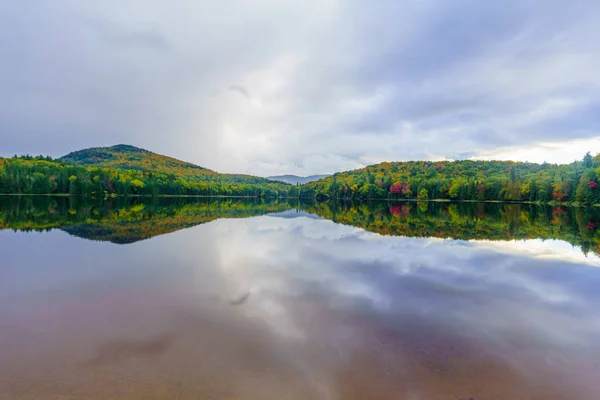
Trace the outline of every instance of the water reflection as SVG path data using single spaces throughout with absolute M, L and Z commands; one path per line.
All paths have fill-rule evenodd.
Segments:
M 123 244 L 131 243 L 205 223 L 221 218 L 242 218 L 286 210 L 291 207 L 289 203 L 269 202 L 247 199 L 186 198 L 182 197 L 170 198 L 112 198 L 105 200 L 94 200 L 77 197 L 15 196 L 0 196 L 0 229 L 9 229 L 25 231 L 46 231 L 52 229 L 60 229 L 72 235 L 87 239 Z
M 308 211 L 339 223 L 355 226 L 385 235 L 417 237 L 431 237 L 470 240 L 486 240 L 559 239 L 580 247 L 584 253 L 591 252 L 599 253 L 600 233 L 597 229 L 600 225 L 600 212 L 595 208 L 576 208 L 513 204 L 483 203 L 458 203 L 412 202 L 396 203 L 374 202 L 372 203 L 316 203 L 303 207 Z
M 94 201 L 77 198 L 32 196 L 28 197 L 0 196 L 0 228 L 27 231 L 42 231 L 60 229 L 72 235 L 88 239 L 127 244 L 224 218 L 241 218 L 276 213 L 281 218 L 313 215 L 385 235 L 412 237 L 453 238 L 451 239 L 506 241 L 527 239 L 560 240 L 579 247 L 585 255 L 590 252 L 600 254 L 600 210 L 594 207 L 584 208 L 555 207 L 531 205 L 486 203 L 452 203 L 420 202 L 389 203 L 383 202 L 361 203 L 312 203 L 279 201 L 269 202 L 247 199 L 141 198 L 118 198 Z
M 149 358 L 158 356 L 167 351 L 171 345 L 174 338 L 171 334 L 163 334 L 154 338 L 139 340 L 114 340 L 100 346 L 96 354 L 92 359 L 85 363 L 85 365 L 93 367 L 115 364 L 134 357 L 142 357 Z
M 255 218 L 226 218 L 234 214 L 212 212 L 213 222 L 125 246 L 78 240 L 58 229 L 37 236 L 0 230 L 3 258 L 0 276 L 0 392 L 5 398 L 176 399 L 218 398 L 263 399 L 396 399 L 406 400 L 509 399 L 596 399 L 598 391 L 600 315 L 600 273 L 598 257 L 573 250 L 569 243 L 595 248 L 595 231 L 582 230 L 595 215 L 567 208 L 556 221 L 551 210 L 499 205 L 483 205 L 488 217 L 461 205 L 430 204 L 427 211 L 412 203 L 398 213 L 393 205 L 257 204 L 254 211 L 236 214 L 241 217 L 275 211 Z M 36 223 L 38 217 L 19 218 L 3 209 L 3 224 Z M 190 205 L 185 201 L 177 207 L 226 210 L 240 209 L 243 205 Z M 114 206 L 95 220 L 112 222 L 121 209 Z M 65 215 L 68 224 L 52 226 L 60 229 L 82 223 Z M 148 217 L 149 225 L 164 226 L 156 217 Z M 428 228 L 444 233 L 429 238 Z M 385 228 L 403 237 L 381 234 Z M 187 220 L 176 212 L 167 218 Z M 129 211 L 139 203 L 131 203 L 122 208 Z M 451 236 L 471 241 L 439 239 Z M 515 242 L 499 241 L 515 238 L 528 240 Z M 477 220 L 486 228 L 472 227 Z

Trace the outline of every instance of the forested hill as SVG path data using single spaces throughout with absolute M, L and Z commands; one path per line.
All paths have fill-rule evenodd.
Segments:
M 181 161 L 174 158 L 154 153 L 150 151 L 129 145 L 120 144 L 110 147 L 100 147 L 90 148 L 72 152 L 60 158 L 59 161 L 69 164 L 91 166 L 106 167 L 123 169 L 159 171 L 181 176 L 215 174 L 215 172 L 191 163 Z
M 47 157 L 16 156 L 9 159 L 0 158 L 0 193 L 9 194 L 68 194 L 87 195 L 96 197 L 115 194 L 120 195 L 136 194 L 141 195 L 177 195 L 272 196 L 288 196 L 290 190 L 295 191 L 295 187 L 281 182 L 274 182 L 265 178 L 248 175 L 222 174 L 199 166 L 128 145 L 115 145 L 117 146 L 92 148 L 73 152 L 57 160 Z
M 598 182 L 600 156 L 592 157 L 588 152 L 582 160 L 563 165 L 502 161 L 449 161 L 435 162 L 421 161 L 399 162 L 386 162 L 360 169 L 341 173 L 301 186 L 300 197 L 323 199 L 359 199 L 363 198 L 382 199 L 434 199 L 494 201 L 520 201 L 600 204 L 600 188 Z
M 120 144 L 110 147 L 96 147 L 72 152 L 58 159 L 58 161 L 74 165 L 92 166 L 106 168 L 114 168 L 123 170 L 146 171 L 174 176 L 185 180 L 208 181 L 219 181 L 265 185 L 273 182 L 269 179 L 257 176 L 241 174 L 222 174 L 201 166 L 159 154 L 127 144 Z

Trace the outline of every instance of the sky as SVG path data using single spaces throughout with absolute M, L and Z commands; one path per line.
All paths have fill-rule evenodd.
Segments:
M 0 156 L 26 153 L 58 156 L 87 147 L 131 144 L 223 172 L 249 173 L 258 175 L 331 173 L 385 161 L 460 159 L 506 159 L 562 163 L 581 158 L 586 151 L 600 152 L 600 3 L 596 0 L 375 0 L 370 2 L 354 0 L 237 0 L 209 1 L 107 0 L 99 2 L 72 0 L 5 0 L 0 3 Z

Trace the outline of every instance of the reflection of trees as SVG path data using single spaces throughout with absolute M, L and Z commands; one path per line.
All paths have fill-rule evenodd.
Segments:
M 228 199 L 224 200 L 209 199 L 163 198 L 116 198 L 103 201 L 86 201 L 79 197 L 48 197 L 44 196 L 4 197 L 0 196 L 0 228 L 6 228 L 25 231 L 37 231 L 58 228 L 76 236 L 94 240 L 103 240 L 118 243 L 130 243 L 222 218 L 241 218 L 286 210 L 291 207 L 288 203 L 266 202 L 255 200 Z
M 258 200 L 224 199 L 154 198 L 119 198 L 95 201 L 85 200 L 79 197 L 11 196 L 0 196 L 0 229 L 31 230 L 45 230 L 58 228 L 77 236 L 94 240 L 103 240 L 119 243 L 130 243 L 221 218 L 240 218 L 282 211 L 295 207 L 342 224 L 351 225 L 384 235 L 488 240 L 559 239 L 581 247 L 584 253 L 591 251 L 600 254 L 600 210 L 593 207 L 587 208 L 552 207 L 529 205 L 489 203 L 383 202 L 336 202 L 291 204 L 287 202 L 267 202 Z
M 559 239 L 581 247 L 585 253 L 592 251 L 600 254 L 600 233 L 597 229 L 600 225 L 600 211 L 594 208 L 585 208 L 551 207 L 531 205 L 492 203 L 448 203 L 420 202 L 388 203 L 384 202 L 358 203 L 330 203 L 314 203 L 303 206 L 306 210 L 338 223 L 355 226 L 384 235 L 416 237 L 433 237 L 469 240 L 473 239 L 490 240 L 549 239 Z

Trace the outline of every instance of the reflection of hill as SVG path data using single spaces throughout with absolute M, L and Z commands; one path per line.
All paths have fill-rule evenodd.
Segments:
M 103 241 L 107 241 L 119 244 L 129 244 L 155 236 L 165 234 L 197 225 L 209 221 L 204 221 L 194 222 L 190 221 L 180 224 L 176 224 L 172 219 L 167 217 L 168 221 L 161 219 L 159 225 L 157 220 L 145 220 L 125 222 L 113 222 L 109 221 L 94 223 L 86 223 L 78 224 L 62 227 L 60 229 L 74 236 L 92 240 Z
M 562 240 L 581 247 L 584 252 L 592 251 L 600 255 L 600 211 L 596 208 L 557 208 L 517 204 L 459 203 L 374 202 L 370 203 L 312 203 L 302 204 L 297 208 L 286 202 L 264 202 L 256 200 L 228 199 L 150 198 L 117 198 L 104 201 L 85 201 L 77 197 L 60 197 L 56 198 L 40 196 L 10 197 L 0 196 L 0 229 L 12 229 L 21 231 L 60 229 L 72 235 L 92 240 L 108 241 L 122 244 L 131 243 L 222 218 L 242 218 L 276 212 L 279 217 L 293 218 L 298 216 L 317 215 L 335 222 L 358 227 L 384 235 L 415 237 L 432 237 L 468 240 L 478 239 L 483 240 L 554 239 Z
M 427 203 L 405 202 L 398 203 L 375 202 L 354 204 L 346 203 L 316 203 L 303 208 L 308 211 L 335 222 L 358 227 L 384 235 L 415 237 L 432 237 L 468 240 L 485 240 L 552 239 L 562 240 L 581 247 L 584 252 L 592 251 L 600 254 L 600 233 L 597 229 L 600 225 L 600 211 L 595 208 L 572 208 L 490 203 Z
M 268 203 L 235 199 L 219 200 L 173 198 L 149 199 L 113 199 L 97 202 L 83 202 L 77 198 L 23 197 L 0 198 L 0 229 L 31 230 L 39 230 L 60 229 L 72 235 L 92 240 L 108 241 L 121 244 L 131 243 L 222 218 L 242 218 L 287 210 L 291 206 L 286 203 Z

